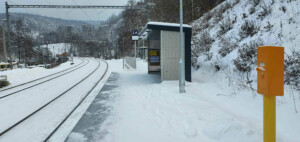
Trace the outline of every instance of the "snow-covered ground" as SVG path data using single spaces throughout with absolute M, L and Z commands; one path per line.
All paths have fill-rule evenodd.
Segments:
M 23 83 L 49 75 L 66 69 L 70 68 L 79 64 L 83 62 L 83 59 L 77 58 L 75 58 L 74 61 L 74 65 L 71 65 L 70 62 L 67 62 L 63 63 L 57 67 L 50 69 L 46 69 L 42 67 L 35 67 L 30 69 L 28 68 L 21 68 L 10 70 L 0 72 L 0 75 L 7 75 L 8 81 L 12 84 L 9 86 L 14 86 Z
M 137 65 L 137 71 L 122 70 L 122 60 L 108 61 L 112 72 L 117 72 L 120 77 L 117 91 L 119 95 L 113 97 L 114 101 L 111 115 L 101 127 L 99 134 L 107 134 L 98 141 L 117 142 L 149 142 L 163 142 L 167 141 L 178 142 L 191 142 L 195 141 L 216 142 L 222 141 L 227 142 L 244 142 L 263 141 L 263 101 L 261 95 L 257 95 L 253 98 L 253 92 L 233 86 L 228 86 L 228 79 L 224 76 L 217 75 L 214 71 L 208 70 L 193 72 L 193 82 L 186 82 L 186 89 L 187 93 L 183 94 L 178 93 L 178 81 L 165 81 L 160 83 L 156 82 L 159 77 L 147 74 L 147 63 L 140 60 Z M 300 130 L 300 114 L 295 112 L 295 108 L 292 97 L 288 88 L 285 88 L 285 97 L 277 97 L 277 142 L 295 142 L 300 140 L 299 132 Z M 300 104 L 297 98 L 296 103 L 296 107 L 300 109 Z M 80 141 L 85 139 L 79 136 Z
M 122 60 L 108 60 L 109 68 L 109 72 L 92 93 L 84 102 L 82 106 L 78 108 L 54 135 L 49 141 L 62 141 L 66 138 L 100 90 L 111 72 L 115 72 L 119 75 L 118 87 L 115 91 L 115 95 L 111 96 L 111 101 L 100 101 L 112 107 L 110 114 L 101 126 L 100 131 L 95 133 L 99 135 L 99 141 L 112 142 L 154 142 L 152 141 L 161 142 L 169 141 L 176 142 L 191 142 L 195 141 L 216 142 L 222 141 L 227 142 L 244 142 L 263 141 L 263 107 L 262 96 L 251 91 L 238 87 L 237 84 L 231 83 L 228 72 L 223 71 L 223 73 L 216 72 L 209 67 L 193 72 L 193 82 L 186 82 L 186 93 L 180 95 L 178 88 L 178 81 L 168 81 L 160 82 L 159 74 L 147 74 L 147 63 L 142 60 L 138 60 L 137 65 L 137 70 L 123 70 L 122 65 Z M 104 73 L 104 68 L 102 68 L 76 88 L 54 103 L 13 129 L 8 133 L 0 137 L 0 141 L 39 141 L 45 138 L 60 122 L 67 113 L 73 108 L 100 75 Z M 32 89 L 23 92 L 12 97 L 5 98 L 0 100 L 0 130 L 2 130 L 54 97 L 97 67 L 96 62 L 89 58 L 90 62 L 86 67 L 67 75 L 63 76 L 48 83 Z M 295 112 L 295 109 L 299 110 L 300 106 L 299 98 L 294 99 L 291 90 L 286 86 L 284 97 L 277 97 L 277 142 L 297 142 L 300 138 L 299 134 L 300 128 L 300 114 Z M 84 141 L 84 137 L 78 134 L 75 140 Z M 62 66 L 61 69 L 69 68 L 68 65 Z M 20 70 L 19 73 L 26 73 L 26 70 Z M 78 58 L 76 64 L 82 62 Z M 23 82 L 14 81 L 17 84 Z M 34 79 L 39 76 L 33 76 Z M 7 71 L 12 73 L 15 71 Z M 102 66 L 105 64 L 101 62 Z
M 101 61 L 99 62 L 95 59 L 86 59 L 90 62 L 84 67 L 43 84 L 31 88 L 20 92 L 8 97 L 0 99 L 1 110 L 0 108 L 0 130 L 1 132 L 12 125 L 36 110 L 40 107 L 56 97 L 70 88 L 97 68 L 97 67 L 100 62 L 100 67 L 88 78 L 55 101 L 28 119 L 18 125 L 5 134 L 0 137 L 0 141 L 9 141 L 13 142 L 22 141 L 41 141 L 47 137 L 64 118 L 78 103 L 104 73 L 106 68 L 105 62 Z M 79 111 L 73 114 L 76 116 L 72 116 L 69 121 L 73 121 L 80 118 L 95 96 L 102 86 L 103 82 L 102 81 L 82 104 L 78 109 Z M 22 74 L 28 77 L 25 79 L 34 79 L 41 76 L 35 76 L 29 71 L 25 70 L 7 71 L 8 75 L 16 75 Z M 52 71 L 47 71 L 39 68 L 35 73 L 45 75 L 54 73 Z M 64 131 L 59 135 L 70 132 L 63 127 L 61 131 Z M 71 66 L 63 65 L 60 68 L 61 70 L 69 68 Z M 77 59 L 77 62 L 72 66 L 79 64 L 83 60 Z M 16 84 L 23 81 L 15 81 Z M 36 69 L 31 69 L 32 73 Z M 15 80 L 23 80 L 19 78 Z M 62 139 L 58 140 L 62 142 Z M 68 127 L 73 127 L 69 125 Z

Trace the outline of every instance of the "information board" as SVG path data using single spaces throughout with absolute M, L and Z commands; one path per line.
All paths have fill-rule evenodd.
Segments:
M 138 40 L 139 39 L 138 34 L 138 30 L 132 30 L 132 40 Z

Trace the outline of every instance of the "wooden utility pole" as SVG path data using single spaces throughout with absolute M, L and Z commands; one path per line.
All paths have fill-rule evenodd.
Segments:
M 3 52 L 4 62 L 7 62 L 7 58 L 6 47 L 6 43 L 5 32 L 4 23 L 2 24 L 3 38 Z
M 8 45 L 10 60 L 10 65 L 11 69 L 13 69 L 12 60 L 12 50 L 11 46 L 10 31 L 10 26 L 9 13 L 8 8 L 9 10 L 9 6 L 7 2 L 5 2 L 6 6 L 6 14 L 7 28 L 8 36 L 7 34 L 8 40 Z
M 124 38 L 123 36 L 123 40 L 122 44 L 123 42 L 122 51 L 122 56 L 123 58 L 125 54 L 123 53 L 125 53 L 124 48 Z

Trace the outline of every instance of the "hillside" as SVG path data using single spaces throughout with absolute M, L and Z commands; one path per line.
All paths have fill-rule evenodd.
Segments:
M 49 32 L 56 31 L 59 26 L 68 25 L 73 25 L 78 29 L 87 24 L 91 25 L 90 23 L 94 24 L 97 22 L 95 21 L 82 21 L 68 20 L 50 17 L 43 16 L 30 14 L 22 13 L 11 13 L 11 20 L 15 20 L 21 19 L 27 27 L 33 31 L 41 33 L 45 33 Z M 5 14 L 6 13 L 0 13 L 0 19 L 6 19 Z
M 224 71 L 240 81 L 232 81 L 240 86 L 255 90 L 256 82 L 256 73 L 255 69 L 256 65 L 256 50 L 257 46 L 266 45 L 281 46 L 285 47 L 286 72 L 285 73 L 286 84 L 291 84 L 295 87 L 300 86 L 300 62 L 300 48 L 298 47 L 300 44 L 300 29 L 299 25 L 300 21 L 300 1 L 294 0 L 267 0 L 263 1 L 255 0 L 248 0 L 244 1 L 236 0 L 227 0 L 222 3 L 196 21 L 192 22 L 193 30 L 193 40 L 194 66 L 201 69 L 197 75 L 208 70 L 221 71 L 224 75 Z

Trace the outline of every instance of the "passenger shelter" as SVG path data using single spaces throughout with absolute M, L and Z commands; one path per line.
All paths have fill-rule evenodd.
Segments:
M 148 46 L 148 73 L 155 72 L 161 72 L 161 80 L 179 80 L 179 71 L 180 49 L 180 24 L 174 23 L 152 22 L 148 22 L 139 35 L 139 38 L 143 40 L 147 40 Z M 183 26 L 184 38 L 184 48 L 185 70 L 185 77 L 186 81 L 191 81 L 191 45 L 192 27 L 188 25 L 184 24 Z

